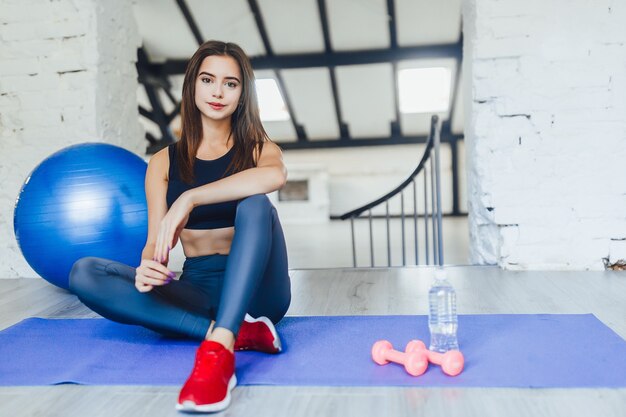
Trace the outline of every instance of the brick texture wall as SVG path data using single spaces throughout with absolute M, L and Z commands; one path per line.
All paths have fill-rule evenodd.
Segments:
M 466 0 L 463 7 L 464 33 L 465 123 L 470 235 L 470 262 L 478 264 L 497 264 L 506 269 L 600 270 L 626 259 L 626 92 L 626 3 L 619 1 L 556 0 L 552 1 Z
M 27 176 L 43 159 L 60 149 L 81 142 L 104 142 L 120 146 L 143 156 L 145 147 L 142 128 L 138 121 L 137 98 L 136 50 L 141 41 L 135 23 L 130 2 L 123 0 L 106 1 L 86 0 L 0 0 L 0 237 L 0 278 L 37 276 L 21 256 L 13 231 L 13 208 L 20 189 Z

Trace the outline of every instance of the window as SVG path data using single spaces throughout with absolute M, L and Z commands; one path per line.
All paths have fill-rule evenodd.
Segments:
M 256 79 L 256 86 L 260 112 L 261 121 L 285 121 L 290 119 L 286 106 L 275 79 L 269 78 L 267 79 Z
M 398 72 L 399 106 L 401 113 L 427 113 L 444 112 L 449 109 L 451 82 L 451 73 L 450 69 L 442 67 L 436 67 L 434 68 L 411 68 L 400 70 Z

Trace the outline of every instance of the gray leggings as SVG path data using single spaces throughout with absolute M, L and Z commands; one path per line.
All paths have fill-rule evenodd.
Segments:
M 216 321 L 215 327 L 227 328 L 236 335 L 246 313 L 254 317 L 266 316 L 276 324 L 286 314 L 291 298 L 286 249 L 283 233 L 276 211 L 265 195 L 254 195 L 240 201 L 237 207 L 234 236 L 229 255 L 218 254 L 186 258 L 180 279 L 161 286 L 154 286 L 150 292 L 140 293 L 135 287 L 135 268 L 115 261 L 92 257 L 82 258 L 75 263 L 70 273 L 69 287 L 85 305 L 104 317 L 121 323 L 141 325 L 165 335 L 175 337 L 190 337 L 200 340 L 204 339 L 212 320 Z

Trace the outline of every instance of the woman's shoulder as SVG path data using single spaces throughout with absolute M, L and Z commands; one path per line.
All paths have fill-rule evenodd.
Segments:
M 169 145 L 155 153 L 150 159 L 149 163 L 152 164 L 157 164 L 159 165 L 165 163 L 169 163 L 169 157 L 171 153 L 170 147 L 173 145 Z
M 152 173 L 162 175 L 166 178 L 168 178 L 169 169 L 170 161 L 170 149 L 171 145 L 162 149 L 153 155 L 150 159 L 148 165 L 148 171 Z
M 258 163 L 261 157 L 275 157 L 277 156 L 282 158 L 282 151 L 279 145 L 271 140 L 265 140 L 257 143 L 255 147 L 253 156 L 255 163 Z

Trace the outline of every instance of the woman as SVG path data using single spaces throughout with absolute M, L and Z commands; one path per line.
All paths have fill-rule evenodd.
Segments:
M 149 222 L 147 239 L 140 266 L 136 268 L 105 259 L 89 257 L 76 262 L 70 275 L 70 288 L 84 304 L 103 316 L 122 323 L 141 325 L 166 335 L 190 337 L 203 340 L 197 352 L 194 368 L 180 393 L 177 406 L 180 410 L 210 412 L 226 409 L 230 402 L 230 392 L 236 384 L 233 350 L 258 350 L 270 353 L 278 353 L 282 347 L 274 326 L 286 313 L 291 297 L 284 237 L 275 209 L 265 195 L 282 187 L 286 180 L 286 172 L 279 147 L 270 141 L 260 121 L 252 67 L 245 53 L 235 44 L 209 40 L 199 48 L 189 61 L 185 74 L 181 107 L 182 126 L 180 141 L 157 153 L 150 159 L 145 180 Z M 180 280 L 168 269 L 169 253 L 180 238 L 186 258 Z

